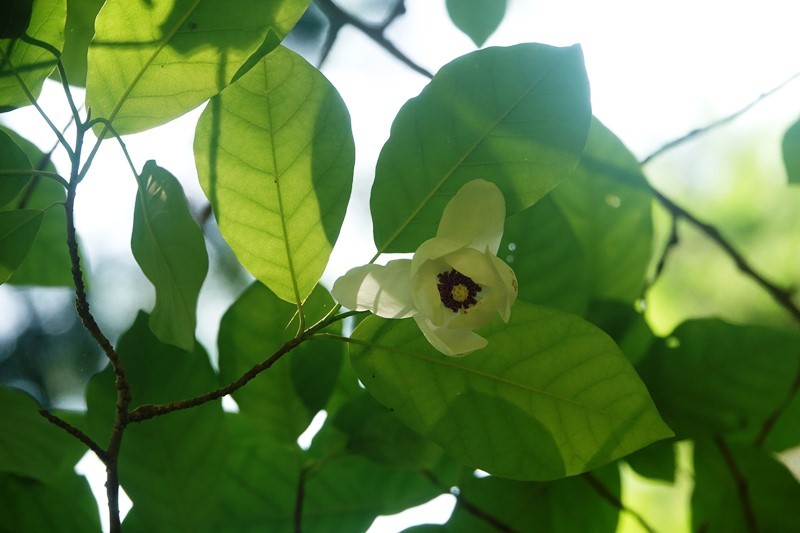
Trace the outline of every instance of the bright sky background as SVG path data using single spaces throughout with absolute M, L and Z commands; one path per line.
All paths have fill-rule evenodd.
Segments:
M 632 0 L 510 0 L 505 20 L 485 46 L 538 42 L 554 45 L 582 44 L 591 86 L 594 113 L 640 158 L 676 137 L 735 111 L 800 70 L 800 34 L 797 30 L 800 4 L 790 0 L 674 0 L 667 2 Z M 349 267 L 366 262 L 373 255 L 367 199 L 375 162 L 397 110 L 407 99 L 416 95 L 428 81 L 401 64 L 353 28 L 344 29 L 322 71 L 340 92 L 350 111 L 357 150 L 354 200 L 339 241 L 349 245 L 335 250 L 325 280 L 329 283 Z M 79 193 L 76 209 L 78 227 L 90 269 L 110 260 L 132 262 L 130 243 L 135 182 L 114 141 L 106 141 Z M 432 72 L 458 56 L 475 50 L 470 40 L 450 23 L 443 0 L 406 0 L 407 13 L 390 26 L 387 37 L 416 62 Z M 151 158 L 180 178 L 189 196 L 199 202 L 203 195 L 197 184 L 192 153 L 192 132 L 199 110 L 158 129 L 124 138 L 138 168 Z M 737 121 L 737 126 L 765 131 L 765 157 L 778 162 L 781 134 L 800 114 L 800 79 L 784 88 Z M 213 286 L 201 296 L 199 338 L 213 353 L 219 319 L 234 296 L 215 292 Z M 54 139 L 33 109 L 27 108 L 3 115 L 0 119 L 48 151 Z M 114 316 L 114 281 L 126 282 L 110 273 L 107 284 L 95 284 L 93 295 L 105 315 L 98 318 L 117 325 L 133 321 L 130 309 Z M 44 107 L 57 124 L 65 124 L 68 118 L 58 84 L 47 84 L 43 96 Z M 142 293 L 130 304 L 147 309 L 152 303 L 152 294 Z M 0 305 L 6 313 L 10 299 L 7 287 L 0 287 Z M 67 168 L 64 152 L 56 152 L 55 162 L 62 171 Z M 698 173 L 685 176 L 685 185 L 698 186 Z M 387 525 L 372 531 L 397 531 L 407 526 Z M 13 310 L 5 324 L 14 325 Z M 137 276 L 121 269 L 122 276 Z

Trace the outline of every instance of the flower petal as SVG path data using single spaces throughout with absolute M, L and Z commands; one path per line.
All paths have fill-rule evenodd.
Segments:
M 331 292 L 335 300 L 347 308 L 360 311 L 368 310 L 379 316 L 386 318 L 404 318 L 412 316 L 417 312 L 413 301 L 411 283 L 411 259 L 400 259 L 388 262 L 386 266 L 373 264 L 369 264 L 354 268 L 349 271 L 335 282 Z
M 445 208 L 437 232 L 437 237 L 449 239 L 460 243 L 464 246 L 469 246 L 482 252 L 488 247 L 493 253 L 497 253 L 503 232 L 506 213 L 505 200 L 503 194 L 495 184 L 484 180 L 478 179 L 466 183 L 449 202 Z
M 465 244 L 450 239 L 434 237 L 422 243 L 415 252 L 412 260 L 411 273 L 411 277 L 415 276 L 422 265 L 429 261 L 434 261 L 441 258 L 446 255 L 465 247 Z
M 492 262 L 497 272 L 499 279 L 501 279 L 505 289 L 505 300 L 498 306 L 498 311 L 502 319 L 507 323 L 510 317 L 511 307 L 517 298 L 518 292 L 518 283 L 515 275 L 513 271 L 507 264 L 497 257 L 486 252 Z
M 414 318 L 423 334 L 433 347 L 448 356 L 462 356 L 484 347 L 488 344 L 487 340 L 468 329 L 439 327 L 435 326 L 429 321 L 421 315 L 415 315 Z

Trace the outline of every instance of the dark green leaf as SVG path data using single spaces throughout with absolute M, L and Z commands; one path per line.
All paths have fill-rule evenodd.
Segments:
M 45 211 L 30 209 L 20 209 L 0 212 L 0 283 L 5 283 L 22 263 L 32 246 L 36 237 L 44 217 Z
M 751 442 L 762 432 L 767 417 L 788 398 L 798 375 L 800 337 L 795 333 L 754 326 L 736 326 L 717 320 L 695 320 L 683 324 L 666 340 L 658 343 L 639 366 L 642 377 L 647 384 L 660 411 L 679 437 L 702 437 L 732 431 Z M 766 442 L 768 448 L 777 451 L 800 443 L 800 426 L 796 418 L 780 428 L 775 428 Z M 796 397 L 792 403 L 800 402 Z
M 208 269 L 208 259 L 203 234 L 191 215 L 182 187 L 175 177 L 149 160 L 145 165 L 142 174 L 137 176 L 138 188 L 135 205 L 131 246 L 134 256 L 144 273 L 153 284 L 156 291 L 156 302 L 150 318 L 150 328 L 163 343 L 172 344 L 188 351 L 193 348 L 196 323 L 196 308 L 198 295 Z
M 100 9 L 104 5 L 104 0 L 67 0 L 67 8 L 65 32 L 65 40 L 61 57 L 70 85 L 74 86 L 85 87 L 87 72 L 87 56 L 90 43 L 94 35 L 94 23 Z
M 449 453 L 466 464 L 506 478 L 530 480 L 553 479 L 586 471 L 632 452 L 652 442 L 670 436 L 672 432 L 663 424 L 640 378 L 610 338 L 590 324 L 573 315 L 517 301 L 508 326 L 498 321 L 480 332 L 488 341 L 488 347 L 461 358 L 449 358 L 431 348 L 412 320 L 389 321 L 370 316 L 355 330 L 351 355 L 355 369 L 368 391 L 412 428 L 442 446 Z
M 798 531 L 797 511 L 800 506 L 800 484 L 784 466 L 768 454 L 746 446 L 703 440 L 695 441 L 694 469 L 695 485 L 692 497 L 692 530 L 710 533 L 749 533 L 756 531 L 775 533 L 789 533 Z
M 785 133 L 783 138 L 782 145 L 783 157 L 789 184 L 800 184 L 800 121 L 793 124 Z
M 553 198 L 566 216 L 584 248 L 592 294 L 596 299 L 616 299 L 632 303 L 638 296 L 642 289 L 652 250 L 652 198 L 637 160 L 613 133 L 594 118 L 584 153 L 575 172 L 553 191 Z
M 70 472 L 85 450 L 82 444 L 62 430 L 53 425 L 38 413 L 39 407 L 33 399 L 22 391 L 10 388 L 0 387 L 0 471 L 6 472 L 47 482 L 59 472 L 63 471 Z
M 215 512 L 215 505 L 219 498 L 218 485 L 223 475 L 227 440 L 220 402 L 211 402 L 195 408 L 179 411 L 138 424 L 128 426 L 119 459 L 119 469 L 123 487 L 132 500 L 142 523 L 150 530 L 155 525 L 165 531 L 204 531 Z M 210 365 L 207 355 L 197 343 L 192 353 L 159 342 L 149 329 L 147 315 L 141 312 L 132 327 L 120 339 L 118 347 L 133 394 L 132 408 L 145 403 L 162 403 L 191 397 L 218 388 L 219 382 Z M 112 426 L 116 396 L 113 372 L 108 368 L 90 381 L 87 393 L 88 416 L 91 432 L 106 440 Z
M 5 20 L 0 25 L 0 38 L 4 39 L 9 38 L 18 38 L 23 36 L 31 20 L 33 8 L 33 0 L 8 0 L 3 8 Z
M 144 1 L 108 0 L 96 19 L 94 38 L 88 51 L 87 104 L 96 116 L 102 116 L 112 121 L 119 133 L 134 133 L 162 124 L 183 114 L 219 92 L 231 82 L 243 66 L 262 56 L 277 45 L 299 19 L 308 6 L 310 0 L 240 0 L 233 10 L 227 0 L 173 0 L 154 3 Z M 98 124 L 97 132 L 104 127 Z
M 201 184 L 212 205 L 222 234 L 242 264 L 258 279 L 286 301 L 298 302 L 305 299 L 319 280 L 339 232 L 350 193 L 353 173 L 354 147 L 347 110 L 335 89 L 318 71 L 298 55 L 282 46 L 262 60 L 260 64 L 212 100 L 199 120 L 194 145 L 195 157 Z
M 85 478 L 70 472 L 65 472 L 55 476 L 50 476 L 46 482 L 16 476 L 12 474 L 0 474 L 0 513 L 2 520 L 0 527 L 4 532 L 37 532 L 70 533 L 81 531 L 101 531 L 96 501 Z
M 675 454 L 676 454 L 674 441 L 661 441 L 636 452 L 626 457 L 625 460 L 639 475 L 653 479 L 659 479 L 673 484 L 675 480 L 676 459 Z
M 583 249 L 563 214 L 553 201 L 551 197 L 547 196 L 534 205 L 507 219 L 498 255 L 512 267 L 519 283 L 519 298 L 527 302 L 550 306 L 578 314 L 583 314 L 588 304 L 589 294 L 589 275 Z
M 519 531 L 545 531 L 549 533 L 605 533 L 615 531 L 620 513 L 582 476 L 569 478 L 547 483 L 523 482 L 492 477 L 478 479 L 472 476 L 459 485 L 459 500 L 450 519 L 444 527 L 445 531 L 478 533 L 504 530 Z M 599 471 L 592 472 L 593 482 L 601 484 L 611 494 L 620 499 L 620 481 L 617 465 L 611 465 Z M 500 529 L 501 524 L 508 529 Z
M 599 327 L 611 336 L 627 357 L 632 363 L 637 364 L 650 350 L 656 342 L 656 338 L 642 314 L 636 311 L 633 305 L 610 301 L 593 301 L 589 309 L 587 319 Z
M 480 48 L 488 38 L 496 29 L 503 20 L 508 0 L 447 0 L 446 4 L 449 15 L 454 24 L 469 37 Z
M 404 105 L 395 119 L 390 136 L 379 157 L 371 199 L 376 244 L 380 252 L 410 252 L 434 234 L 445 204 L 467 182 L 480 177 L 495 182 L 505 194 L 508 214 L 514 214 L 536 202 L 561 181 L 575 165 L 585 144 L 591 117 L 588 88 L 581 50 L 578 46 L 557 48 L 536 44 L 523 44 L 507 48 L 490 48 L 461 57 L 441 69 L 421 94 Z
M 38 46 L 26 43 L 19 39 L 0 39 L 0 108 L 0 112 L 31 104 L 20 84 L 19 76 L 34 98 L 38 97 L 45 79 L 55 67 L 56 59 L 50 52 Z M 64 41 L 64 28 L 66 16 L 65 0 L 34 1 L 32 15 L 26 31 L 27 35 L 51 45 L 58 50 L 62 48 Z M 3 11 L 4 20 L 6 10 L 4 6 Z
M 7 170 L 27 169 L 31 169 L 31 164 L 28 158 L 20 147 L 4 131 L 0 130 L 0 170 L 9 171 Z M 29 181 L 31 177 L 29 174 L 7 174 L 5 175 L 0 175 L 0 208 L 7 207 Z M 10 207 L 16 207 L 12 203 Z
M 219 351 L 219 366 L 222 379 L 226 382 L 233 381 L 256 364 L 267 359 L 297 332 L 297 324 L 292 322 L 297 307 L 281 300 L 260 283 L 255 282 L 243 293 L 225 314 L 221 321 L 218 339 Z M 308 410 L 302 399 L 295 390 L 290 359 L 303 350 L 305 357 L 314 358 L 309 352 L 318 347 L 318 343 L 306 343 L 280 359 L 271 367 L 233 395 L 242 413 L 256 418 L 265 431 L 283 443 L 294 443 L 299 435 L 306 429 L 314 413 Z

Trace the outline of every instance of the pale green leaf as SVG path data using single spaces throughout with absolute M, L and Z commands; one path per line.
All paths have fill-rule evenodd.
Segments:
M 104 0 L 67 0 L 67 8 L 65 32 L 65 40 L 61 57 L 70 85 L 74 86 L 85 87 L 87 72 L 87 56 L 90 43 L 94 35 L 94 27 L 95 19 L 100 9 L 104 5 Z
M 280 46 L 253 69 L 211 101 L 198 122 L 194 145 L 196 163 L 201 184 L 212 205 L 222 234 L 244 267 L 282 299 L 293 302 L 303 301 L 319 280 L 339 232 L 350 193 L 353 173 L 354 147 L 347 109 L 336 91 L 320 72 L 295 53 Z
M 785 133 L 783 138 L 782 145 L 783 158 L 786 169 L 788 184 L 800 184 L 800 121 L 793 124 Z
M 36 99 L 38 97 L 45 79 L 55 67 L 56 59 L 51 53 L 41 47 L 26 43 L 19 39 L 0 39 L 0 102 L 0 112 L 32 104 L 20 85 L 17 75 Z M 59 50 L 64 46 L 64 28 L 66 17 L 66 0 L 34 0 L 33 13 L 26 34 L 48 44 Z
M 243 66 L 264 55 L 281 41 L 308 7 L 309 0 L 239 0 L 234 7 L 225 0 L 168 0 L 155 2 L 120 0 L 108 0 L 100 11 L 95 23 L 95 36 L 89 48 L 87 82 L 87 107 L 92 109 L 93 116 L 102 116 L 112 121 L 119 133 L 134 133 L 162 124 L 183 114 L 219 92 L 231 82 Z M 104 125 L 98 124 L 95 131 L 101 131 Z
M 152 161 L 148 161 L 137 178 L 138 188 L 135 205 L 131 246 L 134 256 L 144 273 L 153 284 L 156 291 L 156 302 L 150 318 L 150 327 L 161 341 L 188 350 L 193 348 L 198 294 L 208 269 L 208 260 L 203 233 L 192 217 L 182 188 L 177 179 Z
M 488 340 L 488 347 L 461 358 L 446 357 L 433 350 L 411 320 L 389 321 L 370 316 L 355 330 L 351 356 L 357 374 L 369 392 L 415 430 L 439 444 L 449 453 L 467 465 L 504 477 L 526 480 L 553 479 L 590 470 L 672 434 L 658 414 L 643 383 L 617 346 L 601 331 L 576 316 L 517 301 L 508 326 L 499 321 L 480 331 Z
M 434 235 L 445 205 L 466 182 L 479 178 L 495 182 L 504 193 L 508 215 L 516 213 L 536 202 L 568 175 L 577 162 L 585 143 L 591 117 L 588 86 L 580 47 L 557 48 L 538 44 L 524 44 L 506 48 L 489 48 L 459 58 L 442 68 L 420 95 L 405 104 L 395 119 L 390 136 L 379 157 L 371 198 L 375 240 L 379 252 L 409 252 Z
M 578 166 L 571 176 L 557 187 L 551 195 L 568 219 L 583 247 L 588 265 L 587 275 L 592 297 L 599 299 L 616 299 L 633 302 L 641 293 L 652 252 L 652 196 L 636 159 L 615 135 L 594 118 L 584 153 Z
M 449 15 L 454 25 L 466 34 L 474 42 L 476 46 L 481 47 L 488 38 L 497 28 L 502 21 L 507 7 L 507 0 L 447 0 L 446 4 Z
M 4 211 L 0 212 L 0 283 L 5 283 L 19 267 L 29 252 L 33 244 L 43 220 L 45 211 L 33 209 L 18 209 L 20 210 Z

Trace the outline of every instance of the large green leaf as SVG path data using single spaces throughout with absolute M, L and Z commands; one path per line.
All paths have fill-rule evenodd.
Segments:
M 38 414 L 39 407 L 32 398 L 22 391 L 0 386 L 0 472 L 7 472 L 45 482 L 52 478 L 60 471 L 71 471 L 85 449 L 81 443 L 59 428 L 51 424 Z
M 20 209 L 9 211 L 0 211 L 0 283 L 5 283 L 13 274 L 22 263 L 32 246 L 43 220 L 45 211 L 33 209 Z
M 295 53 L 280 46 L 253 69 L 211 101 L 198 122 L 194 147 L 200 182 L 213 207 L 222 234 L 242 264 L 258 279 L 284 300 L 295 302 L 305 299 L 320 278 L 340 229 L 349 197 L 353 175 L 354 147 L 347 109 L 336 91 L 320 72 Z
M 0 529 L 5 532 L 36 532 L 71 533 L 79 531 L 101 531 L 96 501 L 85 478 L 72 472 L 63 472 L 56 476 L 50 476 L 46 482 L 0 473 L 0 514 L 2 518 Z
M 606 533 L 615 531 L 619 516 L 618 510 L 596 491 L 584 477 L 571 477 L 552 482 L 523 482 L 493 477 L 479 478 L 472 476 L 458 485 L 458 501 L 451 517 L 443 529 L 455 532 L 467 531 L 474 533 L 504 531 L 541 531 L 551 533 Z M 617 465 L 611 465 L 593 473 L 597 482 L 602 484 L 610 495 L 620 498 L 620 481 Z M 507 529 L 500 529 L 501 524 Z
M 0 112 L 31 104 L 17 78 L 18 74 L 34 97 L 38 97 L 45 79 L 55 67 L 56 59 L 51 53 L 41 47 L 26 43 L 18 39 L 0 39 L 0 108 Z M 58 50 L 62 48 L 64 41 L 64 28 L 66 16 L 66 0 L 35 0 L 31 19 L 25 34 L 49 44 Z
M 442 68 L 420 95 L 404 105 L 395 119 L 390 136 L 379 157 L 371 199 L 375 241 L 380 252 L 409 252 L 435 233 L 444 206 L 460 187 L 470 180 L 481 178 L 495 182 L 505 194 L 508 214 L 514 214 L 533 204 L 559 183 L 575 166 L 585 143 L 591 117 L 588 87 L 581 50 L 578 46 L 558 48 L 537 44 L 524 44 L 506 48 L 491 48 L 463 56 Z
M 85 87 L 87 72 L 87 56 L 90 43 L 94 35 L 94 23 L 100 8 L 104 5 L 104 0 L 67 0 L 67 9 L 65 31 L 65 40 L 61 57 L 70 85 L 74 86 Z
M 14 170 L 31 169 L 31 164 L 24 151 L 20 148 L 8 134 L 0 129 L 0 169 L 5 171 Z M 0 175 L 0 209 L 9 204 L 19 193 L 32 177 L 28 174 L 7 174 L 5 175 Z
M 267 433 L 283 443 L 294 443 L 299 435 L 306 429 L 312 417 L 327 399 L 335 385 L 342 354 L 342 347 L 336 343 L 303 343 L 233 395 L 242 414 L 254 417 Z M 260 283 L 255 282 L 243 293 L 221 319 L 218 341 L 220 374 L 225 382 L 233 381 L 256 364 L 267 359 L 297 332 L 297 322 L 292 320 L 296 312 L 296 307 L 283 301 Z M 299 367 L 315 361 L 319 363 L 316 380 L 305 376 L 306 369 Z M 299 393 L 297 384 L 321 388 L 315 393 Z M 294 363 L 292 359 L 302 359 L 304 363 Z
M 130 496 L 146 530 L 152 531 L 153 524 L 165 531 L 204 531 L 215 510 L 218 499 L 218 486 L 223 474 L 227 440 L 220 402 L 211 402 L 201 406 L 173 413 L 130 426 L 126 429 L 119 459 L 120 478 L 126 492 Z M 141 312 L 132 327 L 119 339 L 118 350 L 123 360 L 133 396 L 132 408 L 144 403 L 161 403 L 192 397 L 220 386 L 204 350 L 197 344 L 191 353 L 159 342 L 149 329 L 147 315 Z M 88 417 L 92 434 L 106 440 L 113 423 L 116 396 L 113 372 L 108 368 L 90 381 L 87 393 Z
M 66 243 L 66 212 L 62 209 L 57 207 L 52 209 L 47 209 L 38 234 L 28 254 L 8 283 L 17 285 L 69 286 L 73 283 L 71 275 L 71 264 Z M 33 177 L 28 180 L 26 186 L 8 206 L 43 209 L 65 201 L 66 191 L 62 185 L 44 177 Z M 54 165 L 46 155 L 34 144 L 10 130 L 1 130 L 8 133 L 38 170 L 56 172 Z
M 798 531 L 797 511 L 800 507 L 800 485 L 784 465 L 768 454 L 743 445 L 729 444 L 719 441 L 698 440 L 695 444 L 694 467 L 695 485 L 692 497 L 692 530 L 713 533 L 749 533 L 756 531 L 775 533 L 790 533 Z
M 652 198 L 637 160 L 611 131 L 594 118 L 585 150 L 576 171 L 553 191 L 553 197 L 568 219 L 585 250 L 585 257 L 589 267 L 587 272 L 592 294 L 595 298 L 617 299 L 631 302 L 638 297 L 642 289 L 652 250 Z
M 8 0 L 4 7 L 4 19 L 0 27 L 0 38 L 12 38 L 21 37 L 25 32 L 31 20 L 33 8 L 33 0 Z
M 796 122 L 785 132 L 782 143 L 782 147 L 783 157 L 787 175 L 788 184 L 800 184 L 800 121 Z
M 433 350 L 411 320 L 389 321 L 370 316 L 355 330 L 351 356 L 355 368 L 366 389 L 412 428 L 441 445 L 444 450 L 466 464 L 499 476 L 525 480 L 553 479 L 586 471 L 632 452 L 656 440 L 670 436 L 672 432 L 664 425 L 636 372 L 614 343 L 601 331 L 576 316 L 517 301 L 508 326 L 498 321 L 480 332 L 488 339 L 488 347 L 461 358 L 446 357 Z
M 795 409 L 778 419 L 765 442 L 769 449 L 779 451 L 800 443 L 800 426 L 797 415 L 800 398 L 789 396 L 799 371 L 798 349 L 800 336 L 796 333 L 753 326 L 737 326 L 713 319 L 686 322 L 676 329 L 669 339 L 658 343 L 638 367 L 665 419 L 680 437 L 698 437 L 731 431 L 752 442 L 763 429 L 768 417 L 790 398 Z
M 446 4 L 449 16 L 455 25 L 462 31 L 479 47 L 483 45 L 486 40 L 496 29 L 503 20 L 508 0 L 447 0 Z
M 134 257 L 156 290 L 156 302 L 150 318 L 150 328 L 161 341 L 189 351 L 193 348 L 196 323 L 196 308 L 198 295 L 208 269 L 208 260 L 203 233 L 192 217 L 182 188 L 177 179 L 152 161 L 148 161 L 137 178 L 138 188 L 135 205 L 131 246 Z
M 527 302 L 550 306 L 581 315 L 586 311 L 590 295 L 590 273 L 582 246 L 564 215 L 549 195 L 534 205 L 507 219 L 498 257 L 506 261 L 513 269 L 519 284 L 519 298 Z
M 112 121 L 119 133 L 132 133 L 156 126 L 182 115 L 226 87 L 243 67 L 248 68 L 256 60 L 273 49 L 295 24 L 308 6 L 310 0 L 239 0 L 233 8 L 227 0 L 171 0 L 158 2 L 119 0 L 108 0 L 100 11 L 95 23 L 95 35 L 89 49 L 87 84 L 87 107 L 91 108 L 94 116 L 102 116 Z M 98 124 L 97 132 L 104 127 Z

